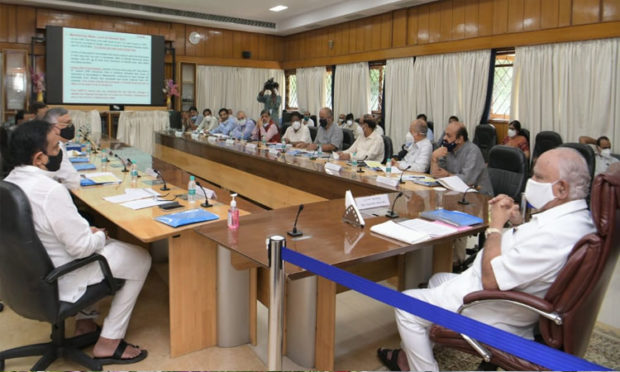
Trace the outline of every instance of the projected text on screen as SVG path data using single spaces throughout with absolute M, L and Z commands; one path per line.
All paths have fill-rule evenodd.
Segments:
M 146 35 L 124 34 L 109 32 L 68 28 L 63 28 L 63 101 L 67 103 L 94 103 L 109 104 L 116 103 L 139 104 L 151 104 L 151 37 Z

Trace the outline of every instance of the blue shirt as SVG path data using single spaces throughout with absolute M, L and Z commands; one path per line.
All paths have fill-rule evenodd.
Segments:
M 255 122 L 250 119 L 246 119 L 246 122 L 242 125 L 238 122 L 229 135 L 234 138 L 239 139 L 248 140 L 251 138 L 252 132 L 255 126 Z
M 227 135 L 229 135 L 231 131 L 235 128 L 236 124 L 236 120 L 234 117 L 230 116 L 229 117 L 226 121 L 220 123 L 218 127 L 211 131 L 211 133 L 215 134 L 219 133 Z

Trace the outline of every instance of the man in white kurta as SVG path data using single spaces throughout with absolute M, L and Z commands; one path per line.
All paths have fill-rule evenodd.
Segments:
M 312 143 L 311 135 L 308 126 L 301 124 L 301 115 L 297 112 L 293 112 L 290 116 L 291 124 L 286 130 L 282 138 L 284 140 L 288 143 L 295 145 L 299 143 L 303 143 L 307 144 Z
M 361 126 L 364 135 L 359 136 L 351 146 L 347 150 L 338 153 L 340 159 L 345 160 L 351 159 L 356 160 L 365 160 L 383 162 L 385 147 L 381 134 L 376 130 L 377 126 L 375 120 L 366 120 Z
M 46 250 L 55 267 L 98 253 L 106 257 L 114 277 L 125 279 L 125 284 L 115 295 L 108 314 L 104 321 L 99 340 L 93 351 L 96 357 L 109 357 L 124 338 L 132 311 L 150 268 L 151 256 L 142 248 L 112 239 L 108 239 L 104 230 L 89 226 L 88 222 L 80 216 L 66 187 L 50 177 L 45 165 L 48 161 L 48 154 L 55 155 L 59 151 L 57 130 L 45 122 L 34 122 L 15 131 L 11 141 L 10 148 L 12 154 L 20 153 L 14 148 L 20 146 L 27 149 L 21 152 L 21 159 L 16 156 L 16 166 L 5 179 L 21 188 L 29 199 L 36 233 Z M 103 278 L 99 264 L 95 262 L 58 278 L 59 300 L 69 302 L 75 302 L 85 293 L 87 286 L 101 282 Z M 48 131 L 46 143 L 41 145 L 47 151 L 39 151 L 23 133 L 29 130 Z M 122 355 L 126 361 L 133 357 L 144 359 L 146 351 L 128 347 Z M 28 157 L 28 147 L 33 149 Z
M 61 131 L 60 136 L 60 144 L 62 156 L 61 168 L 54 172 L 51 172 L 50 176 L 60 182 L 71 190 L 78 189 L 80 186 L 80 175 L 70 161 L 66 147 L 66 143 L 74 137 L 74 133 L 75 128 L 72 123 L 70 114 L 65 108 L 57 107 L 47 111 L 44 117 L 44 120 L 55 125 Z M 70 133 L 69 129 L 73 129 L 73 135 L 67 135 L 63 133 Z
M 432 142 L 427 137 L 427 132 L 428 130 L 426 122 L 420 119 L 415 119 L 410 125 L 409 133 L 413 136 L 413 141 L 406 149 L 407 153 L 403 159 L 397 163 L 393 161 L 399 169 L 404 170 L 409 166 L 409 171 L 426 173 L 429 169 L 431 157 L 433 150 Z
M 455 312 L 463 303 L 463 297 L 471 292 L 487 289 L 522 291 L 542 298 L 564 265 L 568 255 L 577 241 L 585 235 L 595 231 L 591 216 L 585 201 L 590 181 L 588 169 L 584 159 L 574 149 L 558 148 L 544 153 L 536 164 L 533 177 L 528 182 L 526 193 L 528 200 L 538 208 L 539 213 L 533 215 L 531 221 L 501 233 L 507 220 L 518 225 L 520 217 L 518 207 L 507 195 L 500 195 L 490 201 L 492 211 L 485 246 L 469 269 L 461 274 L 439 274 L 430 279 L 428 289 L 406 290 L 405 294 Z M 396 310 L 396 318 L 404 352 L 396 351 L 397 367 L 404 370 L 438 370 L 428 335 L 431 322 L 401 310 Z M 464 311 L 464 315 L 526 338 L 533 338 L 532 329 L 538 318 L 537 314 L 518 307 L 504 304 L 478 305 Z M 395 351 L 379 349 L 380 358 L 391 360 Z

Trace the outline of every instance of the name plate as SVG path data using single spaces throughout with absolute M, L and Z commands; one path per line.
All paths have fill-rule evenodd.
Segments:
M 389 208 L 390 204 L 389 199 L 387 194 L 380 194 L 376 195 L 355 198 L 356 203 L 359 209 L 368 209 L 381 207 L 388 206 Z
M 325 169 L 328 170 L 334 171 L 335 172 L 339 172 L 341 168 L 341 166 L 337 164 L 328 162 L 325 165 Z
M 247 149 L 245 150 L 256 150 L 257 148 L 257 144 L 255 143 L 247 143 L 245 148 Z
M 234 139 L 227 139 L 226 142 L 227 145 L 231 145 L 235 143 Z
M 279 153 L 279 151 L 275 148 L 270 148 L 269 150 L 269 154 L 274 155 L 278 155 Z
M 211 136 L 210 136 L 207 138 L 208 142 L 213 143 L 215 143 L 217 141 L 217 137 Z
M 394 187 L 398 186 L 399 182 L 399 178 L 393 178 L 382 176 L 377 176 L 376 181 L 379 183 L 385 184 L 390 186 Z

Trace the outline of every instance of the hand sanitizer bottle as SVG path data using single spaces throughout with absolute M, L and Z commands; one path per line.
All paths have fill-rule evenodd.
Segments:
M 227 224 L 229 229 L 234 230 L 238 229 L 239 225 L 239 211 L 236 206 L 236 202 L 235 198 L 237 195 L 236 193 L 231 195 L 232 199 L 230 203 L 230 207 L 228 213 L 228 219 Z

